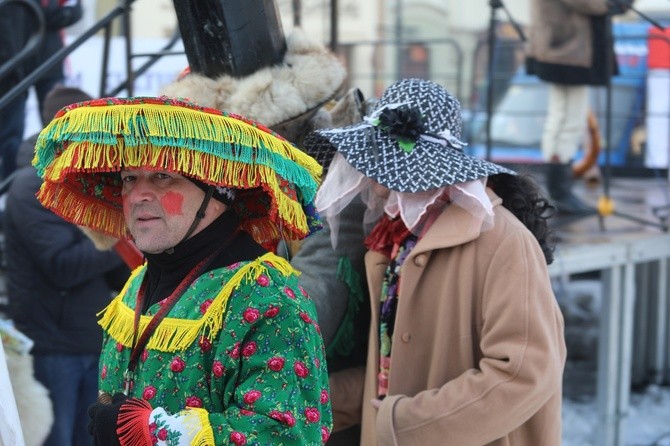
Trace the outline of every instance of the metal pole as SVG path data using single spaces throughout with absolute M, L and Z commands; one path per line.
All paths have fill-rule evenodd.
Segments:
M 339 24 L 338 13 L 339 9 L 338 4 L 338 0 L 331 0 L 330 5 L 330 50 L 334 53 L 336 53 L 339 45 L 338 39 L 339 29 L 338 31 Z
M 502 6 L 501 0 L 489 0 L 490 8 L 490 15 L 488 35 L 488 67 L 487 99 L 486 108 L 487 112 L 486 125 L 486 159 L 491 161 L 492 151 L 492 142 L 491 127 L 493 116 L 494 87 L 495 69 L 495 63 L 494 59 L 495 55 L 496 31 L 496 10 Z
M 403 19 L 402 15 L 403 11 L 403 5 L 402 0 L 396 0 L 395 22 L 396 60 L 396 80 L 399 80 L 401 78 L 403 65 L 403 52 L 402 48 L 403 36 Z
M 125 39 L 126 63 L 127 82 L 126 86 L 127 96 L 134 96 L 134 76 L 132 66 L 132 32 L 131 11 L 130 7 L 131 1 L 125 0 L 125 4 L 124 13 L 122 19 L 124 29 Z
M 301 0 L 292 0 L 293 18 L 293 23 L 294 27 L 300 27 L 301 25 Z

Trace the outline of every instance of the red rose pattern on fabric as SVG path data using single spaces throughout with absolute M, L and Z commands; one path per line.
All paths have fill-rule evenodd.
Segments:
M 313 303 L 299 286 L 295 276 L 286 277 L 270 267 L 266 272 L 240 286 L 229 299 L 222 330 L 210 342 L 205 334 L 184 351 L 168 352 L 146 349 L 138 366 L 130 395 L 149 401 L 153 408 L 161 407 L 173 415 L 189 407 L 207 409 L 216 444 L 254 445 L 283 444 L 323 444 L 329 437 L 332 424 L 327 372 L 325 366 L 323 345 L 316 323 L 316 311 Z M 174 307 L 167 317 L 185 319 L 200 319 L 221 287 L 243 263 L 213 271 L 200 277 Z M 100 366 L 100 388 L 113 394 L 121 389 L 130 350 L 106 335 Z M 151 435 L 171 445 L 174 438 L 161 439 L 173 431 L 166 425 L 157 427 Z M 123 300 L 130 308 L 134 307 L 140 275 Z M 148 315 L 154 314 L 158 308 L 158 303 L 149 309 Z

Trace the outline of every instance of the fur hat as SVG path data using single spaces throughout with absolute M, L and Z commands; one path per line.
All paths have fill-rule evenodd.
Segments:
M 308 39 L 301 30 L 297 29 L 287 39 L 287 49 L 282 63 L 274 66 L 263 68 L 250 75 L 240 78 L 226 75 L 213 79 L 197 73 L 190 73 L 183 75 L 175 82 L 164 87 L 160 93 L 172 97 L 186 98 L 201 105 L 240 114 L 263 124 L 295 143 L 300 135 L 305 134 L 310 130 L 309 123 L 321 107 L 337 95 L 344 83 L 346 71 L 337 58 L 322 45 Z
M 242 228 L 267 249 L 274 249 L 279 239 L 300 239 L 321 227 L 312 205 L 322 168 L 315 161 L 277 134 L 260 124 L 240 116 L 166 97 L 155 98 L 105 98 L 71 105 L 58 112 L 52 122 L 40 133 L 33 162 L 44 182 L 38 194 L 41 203 L 68 221 L 120 238 L 129 238 L 122 210 L 120 169 L 128 167 L 171 171 L 213 186 L 220 186 L 236 190 L 232 208 L 240 216 Z

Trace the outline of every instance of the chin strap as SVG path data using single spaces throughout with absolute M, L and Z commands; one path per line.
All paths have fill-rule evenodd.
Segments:
M 189 238 L 200 222 L 205 216 L 205 211 L 208 205 L 208 204 L 214 193 L 215 189 L 213 186 L 209 186 L 207 190 L 204 198 L 199 208 L 196 213 L 194 220 L 184 236 L 179 242 L 176 246 L 180 244 Z M 165 250 L 166 253 L 171 254 L 174 252 L 174 247 Z

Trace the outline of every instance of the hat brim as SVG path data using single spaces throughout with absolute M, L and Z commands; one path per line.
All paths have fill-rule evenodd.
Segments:
M 317 163 L 278 135 L 261 125 L 238 116 L 166 98 L 131 98 L 126 100 L 106 99 L 81 103 L 61 111 L 38 138 L 34 163 L 44 182 L 37 197 L 43 205 L 73 223 L 95 229 L 116 237 L 129 237 L 123 215 L 119 171 L 124 168 L 170 171 L 196 179 L 208 184 L 233 188 L 239 191 L 232 206 L 241 217 L 242 225 L 262 246 L 271 247 L 281 238 L 300 239 L 319 228 L 320 224 L 312 206 L 321 170 Z
M 311 133 L 303 142 L 303 149 L 323 166 L 328 166 L 337 150 L 358 171 L 389 189 L 400 192 L 419 192 L 467 182 L 502 173 L 515 175 L 515 172 L 497 164 L 465 154 L 463 150 L 420 138 L 415 143 L 414 149 L 407 153 L 401 149 L 399 144 L 389 133 L 371 125 L 357 124 L 340 129 L 320 130 Z

